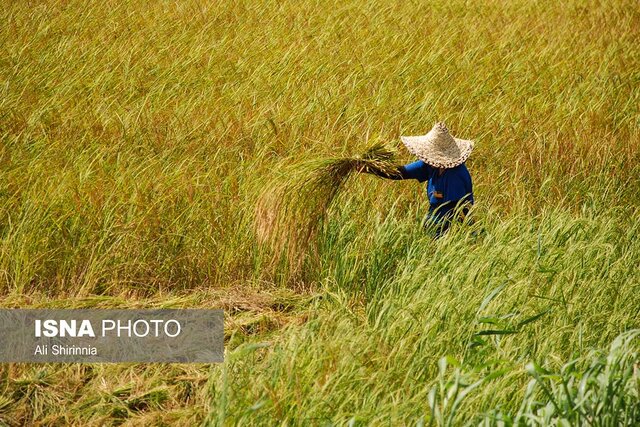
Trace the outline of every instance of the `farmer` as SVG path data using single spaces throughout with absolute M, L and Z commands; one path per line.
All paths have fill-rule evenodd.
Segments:
M 397 167 L 397 173 L 387 173 L 377 170 L 372 170 L 368 172 L 381 177 L 394 180 L 415 179 L 421 182 L 428 181 L 426 189 L 430 204 L 425 224 L 435 231 L 435 236 L 439 237 L 446 232 L 453 221 L 463 221 L 474 201 L 471 176 L 464 163 L 469 156 L 474 146 L 474 141 L 464 140 L 452 137 L 444 123 L 439 121 L 425 136 L 401 136 L 401 140 L 409 151 L 419 159 L 413 163 Z

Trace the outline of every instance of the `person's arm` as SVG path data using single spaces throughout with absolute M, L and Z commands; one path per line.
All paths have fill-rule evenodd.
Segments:
M 404 179 L 415 179 L 422 183 L 428 180 L 433 173 L 433 168 L 421 160 L 417 160 L 404 166 Z
M 363 171 L 365 172 L 382 178 L 394 180 L 400 180 L 407 179 L 405 170 L 404 166 L 397 166 L 395 171 L 389 172 L 377 169 L 372 169 L 368 168 Z
M 415 179 L 421 182 L 427 181 L 430 173 L 431 167 L 422 161 L 419 160 L 403 166 L 397 166 L 396 171 L 390 172 L 366 168 L 363 172 L 372 174 L 379 177 L 389 179 L 396 180 Z

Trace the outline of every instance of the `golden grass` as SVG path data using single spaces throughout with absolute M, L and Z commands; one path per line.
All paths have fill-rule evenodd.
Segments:
M 437 361 L 444 355 L 459 359 L 465 370 L 490 370 L 486 363 L 497 361 L 510 372 L 475 389 L 460 406 L 456 420 L 475 422 L 484 410 L 517 411 L 529 380 L 524 364 L 533 359 L 551 369 L 594 348 L 604 351 L 619 333 L 638 327 L 640 124 L 640 8 L 636 0 L 498 1 L 281 1 L 277 2 L 187 0 L 176 2 L 49 0 L 30 2 L 4 0 L 0 9 L 0 305 L 7 307 L 97 307 L 222 306 L 228 313 L 227 363 L 215 366 L 131 365 L 0 365 L 0 424 L 25 425 L 211 424 L 341 424 L 404 425 L 430 421 L 429 390 L 439 383 Z M 410 182 L 394 183 L 359 177 L 320 191 L 322 197 L 306 196 L 321 209 L 308 212 L 284 206 L 300 197 L 267 200 L 271 190 L 288 197 L 306 177 L 343 176 L 340 170 L 294 168 L 300 158 L 336 159 L 371 140 L 400 145 L 398 135 L 424 132 L 443 119 L 453 132 L 478 142 L 467 164 L 474 179 L 477 221 L 434 243 L 416 229 L 427 208 L 423 187 Z M 289 287 L 287 265 L 301 261 L 299 249 L 287 250 L 286 235 L 316 259 L 296 289 Z M 261 247 L 254 219 L 263 219 L 263 235 L 280 242 L 284 261 L 273 270 Z M 507 330 L 550 308 L 545 316 L 508 335 L 477 335 L 491 329 Z M 279 217 L 280 209 L 294 209 L 291 216 Z M 399 163 L 413 160 L 401 149 Z M 256 217 L 256 205 L 271 206 Z
M 326 219 L 331 204 L 343 189 L 349 177 L 356 173 L 369 173 L 375 171 L 391 174 L 398 173 L 394 160 L 394 152 L 381 143 L 372 146 L 360 155 L 341 158 L 331 158 L 309 161 L 286 168 L 278 178 L 266 184 L 256 203 L 254 222 L 256 233 L 260 243 L 268 246 L 273 255 L 271 265 L 276 266 L 285 258 L 290 275 L 296 276 L 308 256 L 316 253 L 316 238 Z

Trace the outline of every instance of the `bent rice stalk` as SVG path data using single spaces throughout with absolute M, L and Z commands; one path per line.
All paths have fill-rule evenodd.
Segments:
M 315 239 L 325 220 L 330 205 L 343 188 L 345 183 L 354 172 L 381 172 L 389 174 L 398 173 L 393 161 L 395 153 L 380 143 L 374 145 L 362 154 L 357 156 L 341 158 L 331 158 L 301 163 L 287 169 L 284 174 L 270 183 L 258 198 L 255 213 L 254 222 L 259 242 L 271 248 L 273 257 L 274 266 L 284 259 L 293 275 L 299 271 L 305 259 L 311 252 L 315 253 Z

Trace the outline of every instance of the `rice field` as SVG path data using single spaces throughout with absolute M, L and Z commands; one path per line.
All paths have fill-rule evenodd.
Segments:
M 0 307 L 10 308 L 223 308 L 225 312 L 225 362 L 221 364 L 0 364 L 0 425 L 568 425 L 640 425 L 640 180 L 640 5 L 633 0 L 541 1 L 319 1 L 209 2 L 198 0 L 149 2 L 71 1 L 3 2 L 0 11 Z M 455 227 L 435 242 L 419 225 L 429 205 L 422 184 L 389 181 L 356 171 L 369 147 L 390 147 L 399 165 L 413 161 L 398 136 L 424 133 L 443 119 L 454 135 L 477 141 L 467 165 L 474 180 L 474 223 Z M 324 192 L 310 191 L 308 183 L 337 163 L 351 167 Z M 269 223 L 284 203 L 292 214 Z

